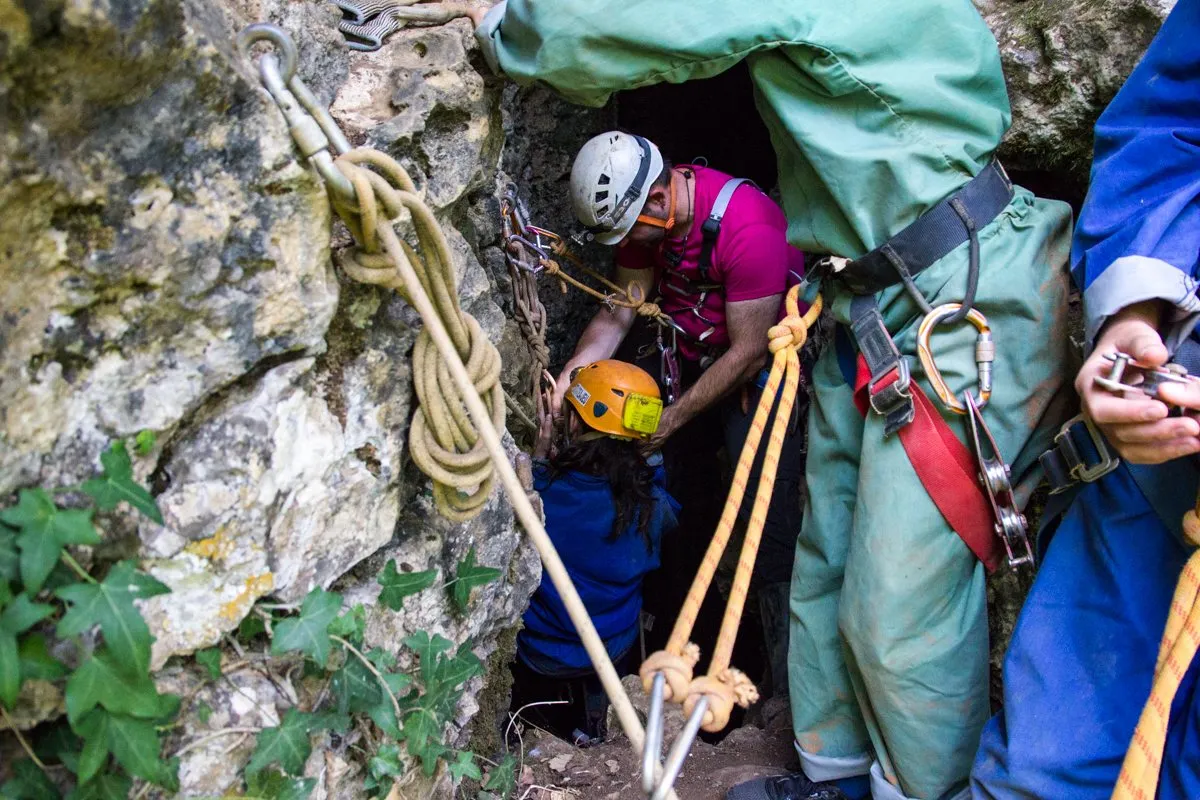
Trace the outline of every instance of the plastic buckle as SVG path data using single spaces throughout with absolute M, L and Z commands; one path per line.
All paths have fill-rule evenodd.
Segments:
M 1070 477 L 1076 481 L 1091 483 L 1116 469 L 1120 463 L 1120 459 L 1112 455 L 1107 443 L 1099 431 L 1085 415 L 1079 414 L 1066 422 L 1055 436 L 1055 448 L 1062 456 L 1066 463 Z M 1099 459 L 1096 463 L 1088 465 L 1085 460 L 1085 455 L 1073 439 L 1075 427 L 1082 422 Z M 1052 488 L 1051 494 L 1056 494 L 1066 490 L 1069 485 Z

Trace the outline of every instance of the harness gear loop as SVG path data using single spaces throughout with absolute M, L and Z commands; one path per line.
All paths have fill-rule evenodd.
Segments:
M 1189 557 L 1179 577 L 1160 644 L 1151 691 L 1135 728 L 1112 796 L 1113 800 L 1154 800 L 1160 780 L 1161 766 L 1172 704 L 1188 668 L 1200 650 L 1200 549 Z M 1200 495 L 1194 508 L 1185 513 L 1182 523 L 1183 534 L 1191 546 L 1200 547 Z
M 346 179 L 355 194 L 362 193 L 352 207 L 349 202 L 339 203 L 348 214 L 347 224 L 359 245 L 359 253 L 345 261 L 353 277 L 396 289 L 416 308 L 424 324 L 421 336 L 429 343 L 420 369 L 414 361 L 414 374 L 436 382 L 439 391 L 452 386 L 459 394 L 443 397 L 457 424 L 459 416 L 477 424 L 477 438 L 490 458 L 515 513 L 541 557 L 547 573 L 556 588 L 635 752 L 641 752 L 645 734 L 604 646 L 566 570 L 505 451 L 499 434 L 504 422 L 504 407 L 498 379 L 499 359 L 488 354 L 490 345 L 472 318 L 458 310 L 453 268 L 445 238 L 432 214 L 416 194 L 411 179 L 399 164 L 379 152 L 361 149 L 338 160 L 338 175 L 350 174 Z M 399 238 L 390 221 L 402 208 L 411 212 L 425 259 Z M 259 62 L 265 83 L 284 86 L 275 57 L 265 54 Z M 490 409 L 476 386 L 477 381 L 486 388 L 493 384 L 481 378 L 494 368 L 496 372 Z M 237 40 L 243 52 L 252 43 L 267 37 L 244 30 Z M 265 27 L 277 38 L 289 38 L 281 28 L 259 24 L 259 34 Z M 383 225 L 376 224 L 379 205 L 388 214 Z M 460 351 L 460 340 L 468 355 L 465 366 Z M 372 164 L 379 173 L 359 165 Z M 359 237 L 370 230 L 372 239 Z M 289 83 L 300 84 L 294 76 Z M 316 154 L 308 157 L 316 164 Z
M 934 328 L 940 324 L 952 324 L 964 306 L 958 303 L 948 303 L 933 309 L 923 318 L 918 328 L 917 349 L 922 366 L 936 394 L 946 408 L 955 414 L 968 415 L 968 406 L 955 397 L 937 367 L 930 340 Z M 992 392 L 992 363 L 995 358 L 995 346 L 986 317 L 976 309 L 970 308 L 964 318 L 975 326 L 978 332 L 975 357 L 978 374 L 978 396 L 973 398 L 974 405 L 979 409 L 986 407 Z

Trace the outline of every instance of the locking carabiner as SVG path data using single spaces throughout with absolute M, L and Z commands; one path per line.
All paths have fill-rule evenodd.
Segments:
M 968 415 L 968 408 L 948 386 L 936 364 L 933 354 L 930 340 L 935 327 L 962 307 L 960 303 L 948 303 L 932 309 L 922 320 L 918 328 L 917 347 L 919 358 L 931 385 L 945 407 L 952 412 L 961 415 Z M 986 317 L 974 307 L 966 316 L 966 320 L 976 327 L 978 333 L 975 351 L 978 379 L 978 394 L 972 398 L 976 407 L 981 410 L 988 404 L 992 391 L 992 363 L 995 357 L 995 346 Z

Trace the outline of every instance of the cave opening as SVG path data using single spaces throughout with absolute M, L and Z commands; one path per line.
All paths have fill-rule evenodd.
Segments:
M 714 77 L 677 84 L 659 84 L 619 94 L 616 105 L 618 127 L 645 136 L 658 146 L 666 159 L 675 164 L 703 163 L 733 176 L 749 178 L 769 193 L 777 182 L 777 163 L 768 132 L 755 107 L 753 87 L 747 66 L 740 64 Z M 664 541 L 661 568 L 647 577 L 644 587 L 645 649 L 648 654 L 664 647 L 690 585 L 718 523 L 737 453 L 728 453 L 721 445 L 721 414 L 709 412 L 674 435 L 689 441 L 682 462 L 695 460 L 682 480 L 667 479 L 672 493 L 682 506 L 679 528 Z M 692 639 L 701 646 L 702 657 L 696 674 L 702 674 L 718 634 L 742 540 L 738 529 L 726 550 L 726 555 L 697 618 Z M 756 586 L 752 584 L 738 633 L 732 662 L 764 690 L 770 692 L 767 676 L 767 651 L 760 619 Z M 713 743 L 745 722 L 746 714 L 737 708 L 727 727 L 719 734 L 701 734 Z M 635 357 L 636 346 L 626 348 L 618 357 Z M 642 363 L 654 375 L 658 364 Z

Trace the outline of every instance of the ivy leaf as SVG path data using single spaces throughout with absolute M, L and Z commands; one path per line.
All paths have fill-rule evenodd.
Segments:
M 201 701 L 196 708 L 196 714 L 201 724 L 207 724 L 213 713 L 213 710 L 211 706 L 205 702 Z
M 405 715 L 402 730 L 407 752 L 421 761 L 424 774 L 430 777 L 436 767 L 438 758 L 448 750 L 441 742 L 443 725 L 432 713 L 424 709 L 417 709 Z
M 22 682 L 19 656 L 16 636 L 0 629 L 0 704 L 9 709 L 14 708 Z
M 473 545 L 464 560 L 457 565 L 456 575 L 452 585 L 452 601 L 460 613 L 465 613 L 468 608 L 472 589 L 486 584 L 500 577 L 501 570 L 476 564 L 476 553 Z
M 332 644 L 327 630 L 341 608 L 342 595 L 327 592 L 318 587 L 313 589 L 305 598 L 298 617 L 281 621 L 275 625 L 271 652 L 277 655 L 293 650 L 300 650 L 324 668 Z
M 219 648 L 214 647 L 195 652 L 194 656 L 196 661 L 207 670 L 210 679 L 215 680 L 221 677 L 222 673 L 221 668 L 221 653 Z
M 452 659 L 439 659 L 438 667 L 435 671 L 435 678 L 453 687 L 457 687 L 464 684 L 472 678 L 483 673 L 484 669 L 483 663 L 472 651 L 472 642 L 468 639 L 458 649 Z
M 18 506 L 0 511 L 0 521 L 22 530 L 15 539 L 20 552 L 19 570 L 26 592 L 35 596 L 58 561 L 63 548 L 69 544 L 94 545 L 101 541 L 92 524 L 90 511 L 58 509 L 49 494 L 41 489 L 24 489 L 19 492 Z
M 474 780 L 481 780 L 482 776 L 480 769 L 474 760 L 474 753 L 467 751 L 458 751 L 454 762 L 448 762 L 447 766 L 455 784 L 459 783 L 465 778 L 470 778 Z
M 66 706 L 69 720 L 74 725 L 99 704 L 112 713 L 125 714 L 149 720 L 156 719 L 164 714 L 167 696 L 158 695 L 156 688 L 148 673 L 134 674 L 121 667 L 108 652 L 101 650 L 85 661 L 68 679 L 66 689 Z
M 506 754 L 496 767 L 491 769 L 487 780 L 482 787 L 486 790 L 500 793 L 501 798 L 506 798 L 515 790 L 516 780 L 515 770 L 517 763 L 516 758 L 510 754 Z
M 254 753 L 245 769 L 246 776 L 253 776 L 274 763 L 279 763 L 288 775 L 300 775 L 311 751 L 308 716 L 290 708 L 285 714 L 280 726 L 264 729 L 259 732 Z
M 19 654 L 21 675 L 25 679 L 35 679 L 52 681 L 67 675 L 68 669 L 50 654 L 47 647 L 45 637 L 37 633 L 30 633 L 20 639 Z
M 122 561 L 113 566 L 102 583 L 76 583 L 57 589 L 56 595 L 70 603 L 71 607 L 58 624 L 57 633 L 60 638 L 77 635 L 99 623 L 106 643 L 118 661 L 134 672 L 145 673 L 149 671 L 151 638 L 149 629 L 132 601 L 169 593 L 170 589 L 149 575 L 137 571 L 130 561 Z
M 101 709 L 90 713 L 80 719 L 78 725 L 79 734 L 85 739 L 77 768 L 78 779 L 81 784 L 86 783 L 106 765 L 110 751 L 109 740 L 109 725 L 110 715 Z
M 431 680 L 436 673 L 437 655 L 453 646 L 452 642 L 436 633 L 431 639 L 427 631 L 420 630 L 402 640 L 402 643 L 414 651 L 420 659 L 420 667 L 422 679 L 426 681 Z
M 365 607 L 361 604 L 356 604 L 351 610 L 336 618 L 329 626 L 330 635 L 340 636 L 347 639 L 356 644 L 361 643 L 365 631 L 366 619 Z
M 156 443 L 156 436 L 154 432 L 150 430 L 140 430 L 135 437 L 134 447 L 135 453 L 139 456 L 146 456 L 152 451 Z
M 308 714 L 308 728 L 310 732 L 329 730 L 339 734 L 345 734 L 349 729 L 351 722 L 350 715 L 336 711 L 323 711 L 314 713 Z
M 26 593 L 22 593 L 14 598 L 4 609 L 0 616 L 0 628 L 14 635 L 22 633 L 54 612 L 54 606 L 47 604 L 32 602 Z
M 377 578 L 377 582 L 383 587 L 379 597 L 380 602 L 393 611 L 401 611 L 405 597 L 415 594 L 431 586 L 437 578 L 437 569 L 431 569 L 419 572 L 398 572 L 394 558 L 388 562 L 383 571 Z
M 345 664 L 332 675 L 330 689 L 337 702 L 339 710 L 345 713 L 365 713 L 385 699 L 377 678 L 357 658 L 348 658 Z
M 243 796 L 243 800 L 306 800 L 315 787 L 316 779 L 290 778 L 275 770 L 264 770 L 247 778 L 247 793 Z
M 0 786 L 0 796 L 13 800 L 56 800 L 60 797 L 57 789 L 37 765 L 31 760 L 25 759 L 13 765 L 12 772 L 12 778 Z
M 19 554 L 17 548 L 15 531 L 5 526 L 0 525 L 0 587 L 15 580 L 19 573 Z
M 124 501 L 158 524 L 165 523 L 153 497 L 144 487 L 134 480 L 131 460 L 123 441 L 117 440 L 112 443 L 108 449 L 102 452 L 100 457 L 103 468 L 102 476 L 85 481 L 80 489 L 91 496 L 100 510 L 107 511 L 116 508 L 120 502 Z
M 389 670 L 394 668 L 396 664 L 396 657 L 391 653 L 381 648 L 377 647 L 372 649 L 365 654 L 375 667 L 381 670 Z
M 118 714 L 109 714 L 108 739 L 110 748 L 118 763 L 130 773 L 160 786 L 173 790 L 178 788 L 178 759 L 172 759 L 167 763 L 160 759 L 161 743 L 154 723 Z
M 67 796 L 67 800 L 127 800 L 132 789 L 132 779 L 125 775 L 114 773 L 105 773 L 78 787 Z
M 242 620 L 237 629 L 237 638 L 244 643 L 248 643 L 256 637 L 265 633 L 266 627 L 264 620 L 257 614 L 250 614 Z

